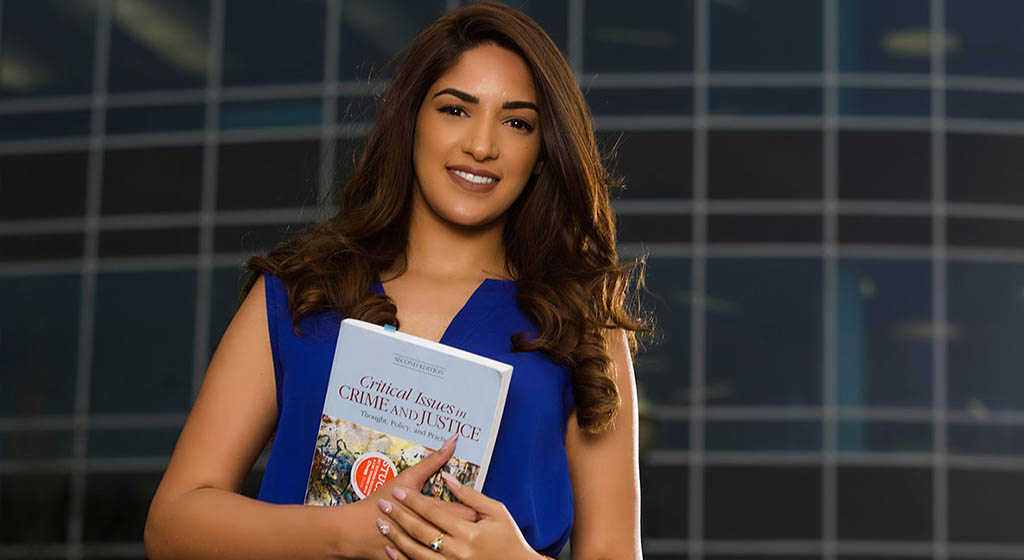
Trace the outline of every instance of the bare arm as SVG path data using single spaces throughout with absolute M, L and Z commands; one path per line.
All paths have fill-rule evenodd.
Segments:
M 366 557 L 383 558 L 384 538 L 374 533 L 372 519 L 377 515 L 362 502 L 333 508 L 296 505 L 273 505 L 237 494 L 275 425 L 277 413 L 276 390 L 265 303 L 264 280 L 259 279 L 230 324 L 210 364 L 198 396 L 183 429 L 167 469 L 152 502 L 145 530 L 145 546 L 150 559 L 188 558 L 303 559 Z
M 621 407 L 612 428 L 599 435 L 588 435 L 577 426 L 575 412 L 569 419 L 565 444 L 568 457 L 574 497 L 575 521 L 571 537 L 572 556 L 575 560 L 604 559 L 635 559 L 641 557 L 637 402 L 633 368 L 624 332 L 618 329 L 608 332 L 607 344 L 614 366 L 614 379 L 621 396 Z

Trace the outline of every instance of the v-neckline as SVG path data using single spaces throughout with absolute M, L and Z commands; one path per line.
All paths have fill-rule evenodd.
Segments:
M 484 278 L 446 325 L 440 339 L 435 342 L 452 346 L 464 341 L 484 317 L 489 309 L 497 304 L 498 298 L 490 298 L 490 303 L 482 299 L 483 294 L 492 291 L 496 288 L 502 288 L 515 285 L 515 281 L 492 278 Z M 387 295 L 382 283 L 378 275 L 374 275 L 372 288 L 373 292 L 379 295 Z M 478 320 L 470 324 L 466 322 L 475 312 L 478 316 Z

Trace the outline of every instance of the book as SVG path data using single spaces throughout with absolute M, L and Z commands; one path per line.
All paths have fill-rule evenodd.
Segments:
M 510 365 L 466 351 L 356 319 L 346 319 L 341 323 L 304 500 L 306 505 L 343 505 L 366 497 L 404 469 L 410 467 L 440 447 L 453 434 L 459 435 L 453 456 L 442 468 L 461 482 L 481 491 L 497 435 L 513 369 Z M 425 482 L 423 493 L 448 501 L 455 500 L 436 472 Z

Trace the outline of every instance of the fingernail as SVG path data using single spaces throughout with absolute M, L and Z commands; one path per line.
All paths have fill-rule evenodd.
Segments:
M 400 501 L 403 501 L 406 497 L 406 493 L 404 489 L 397 487 L 392 490 L 393 496 Z
M 377 518 L 377 526 L 380 532 L 383 536 L 387 536 L 390 532 L 390 528 L 384 520 L 380 518 Z
M 397 555 L 396 551 L 389 546 L 385 545 L 385 551 L 388 556 L 391 560 L 397 560 Z
M 456 434 L 452 436 L 444 443 L 443 448 L 446 450 L 450 449 L 454 446 L 456 441 L 458 437 L 458 433 L 456 433 Z
M 386 500 L 382 499 L 378 503 L 380 510 L 387 514 L 390 514 L 392 510 L 392 504 Z
M 447 472 L 441 470 L 441 475 L 449 486 L 456 488 L 460 488 L 462 485 L 456 478 Z

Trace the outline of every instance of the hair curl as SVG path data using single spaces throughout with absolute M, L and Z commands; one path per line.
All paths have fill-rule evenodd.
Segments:
M 637 333 L 650 331 L 635 297 L 643 285 L 644 259 L 620 265 L 615 245 L 615 222 L 608 191 L 621 184 L 603 165 L 593 131 L 590 114 L 574 75 L 563 55 L 542 28 L 522 13 L 497 2 L 478 2 L 449 11 L 419 33 L 403 53 L 404 57 L 378 105 L 378 114 L 351 180 L 335 186 L 339 209 L 333 216 L 274 248 L 267 256 L 252 256 L 244 266 L 248 276 L 242 296 L 246 295 L 262 272 L 279 276 L 286 287 L 296 333 L 302 318 L 326 311 L 371 322 L 397 324 L 396 307 L 389 297 L 371 293 L 371 282 L 403 254 L 408 237 L 413 178 L 413 135 L 418 110 L 431 85 L 456 63 L 462 52 L 490 43 L 519 54 L 530 71 L 538 98 L 543 166 L 507 212 L 503 234 L 507 267 L 518 279 L 518 305 L 537 324 L 538 336 L 532 339 L 518 332 L 510 340 L 515 351 L 541 351 L 570 368 L 579 427 L 594 434 L 611 425 L 621 401 L 612 373 L 613 366 L 606 344 L 607 329 L 624 328 L 632 354 L 637 350 Z

